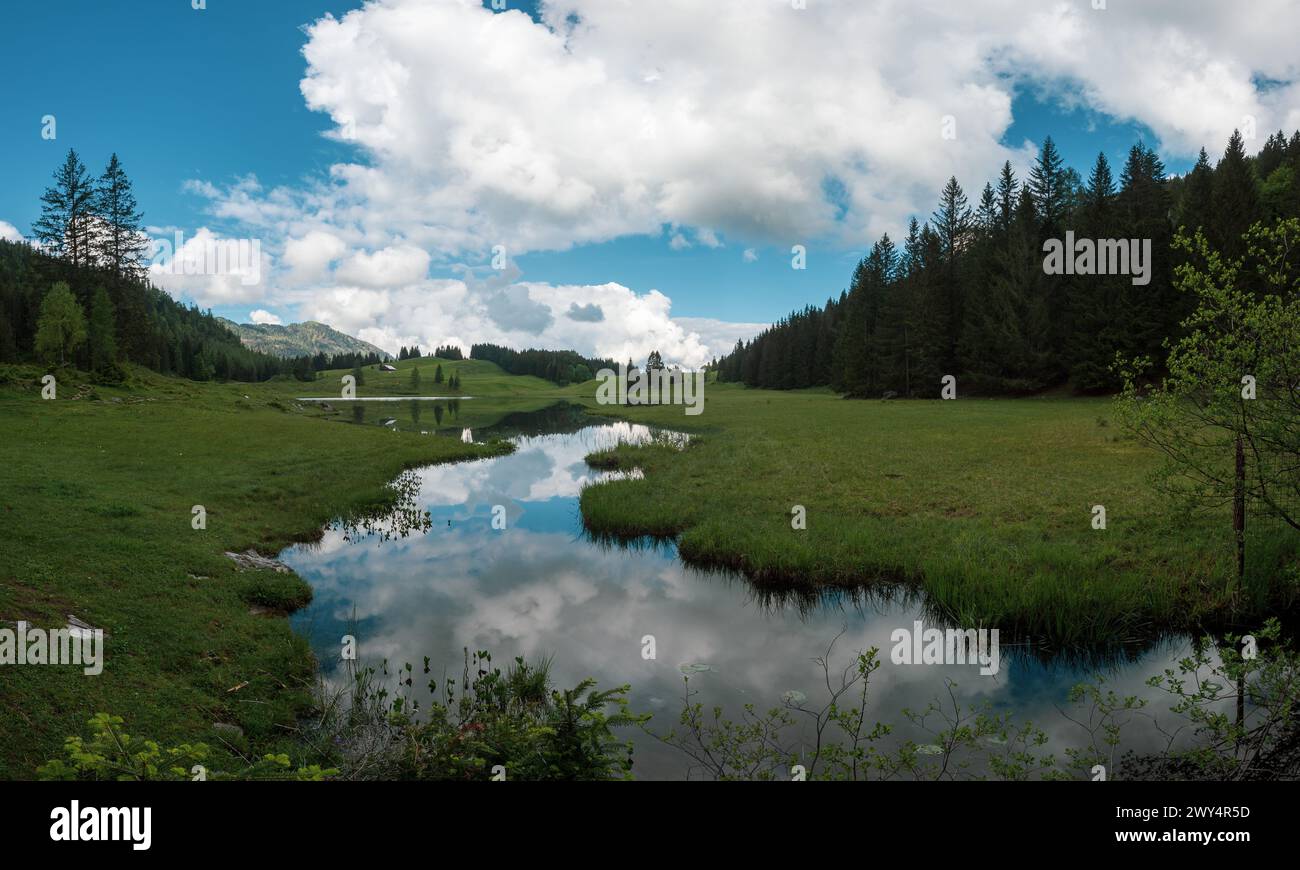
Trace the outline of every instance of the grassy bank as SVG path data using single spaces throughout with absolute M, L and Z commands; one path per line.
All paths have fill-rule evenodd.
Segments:
M 761 584 L 810 587 L 888 582 L 921 583 L 937 607 L 965 624 L 1025 630 L 1063 644 L 1118 639 L 1220 618 L 1230 611 L 1235 587 L 1226 512 L 1183 517 L 1147 483 L 1156 457 L 1122 435 L 1105 399 L 926 402 L 848 402 L 824 392 L 777 393 L 710 384 L 703 416 L 685 417 L 680 407 L 597 407 L 592 384 L 561 388 L 536 378 L 514 378 L 488 362 L 442 362 L 463 380 L 456 426 L 491 428 L 514 411 L 541 409 L 558 400 L 582 400 L 592 411 L 695 433 L 690 448 L 624 446 L 592 458 L 603 467 L 642 467 L 645 477 L 588 487 L 580 503 L 588 528 L 611 536 L 674 535 L 689 562 L 739 569 Z M 205 741 L 227 756 L 296 750 L 295 719 L 307 708 L 314 667 L 309 649 L 279 615 L 306 600 L 310 592 L 297 576 L 269 571 L 238 572 L 223 551 L 253 548 L 268 555 L 317 532 L 331 517 L 388 503 L 386 483 L 406 466 L 484 456 L 505 448 L 334 422 L 353 418 L 345 402 L 329 407 L 295 401 L 302 396 L 338 397 L 338 371 L 306 384 L 286 379 L 263 384 L 196 384 L 134 371 L 129 386 L 104 388 L 65 375 L 56 401 L 40 399 L 37 369 L 0 369 L 0 621 L 59 627 L 71 614 L 108 632 L 104 673 L 90 678 L 74 667 L 6 667 L 0 677 L 0 778 L 27 777 L 99 710 L 125 717 L 124 730 L 164 742 Z M 1239 616 L 1245 621 L 1293 601 L 1295 535 L 1270 526 L 1252 534 L 1250 575 Z M 402 362 L 396 374 L 367 370 L 359 396 L 441 395 L 427 359 Z M 1092 505 L 1107 507 L 1107 529 L 1092 529 Z M 194 504 L 207 508 L 207 529 L 190 527 Z M 807 509 L 807 529 L 791 529 L 793 505 Z M 422 386 L 411 388 L 410 369 L 419 366 Z
M 764 584 L 841 585 L 887 582 L 919 582 L 939 610 L 965 624 L 1017 629 L 1064 644 L 1115 640 L 1229 617 L 1236 584 L 1227 509 L 1187 517 L 1167 503 L 1148 483 L 1156 457 L 1118 430 L 1107 399 L 1052 399 L 879 402 L 845 401 L 826 392 L 783 393 L 710 384 L 704 414 L 687 418 L 680 407 L 595 409 L 630 419 L 703 434 L 687 451 L 624 447 L 592 458 L 606 467 L 641 466 L 646 476 L 588 487 L 580 499 L 584 522 L 597 535 L 679 535 L 682 558 L 699 565 L 733 568 Z M 1251 535 L 1249 575 L 1240 616 L 1255 615 L 1296 601 L 1295 534 L 1270 524 Z M 807 530 L 792 529 L 793 506 L 807 509 Z M 1107 529 L 1092 529 L 1094 504 L 1106 507 Z
M 270 555 L 296 540 L 312 537 L 332 516 L 385 503 L 393 496 L 385 484 L 407 466 L 483 456 L 506 448 L 321 422 L 326 412 L 291 400 L 301 387 L 288 381 L 260 385 L 193 384 L 133 370 L 129 387 L 93 387 L 70 374 L 61 376 L 57 400 L 40 399 L 37 369 L 0 369 L 0 620 L 55 628 L 71 614 L 107 632 L 103 674 L 88 677 L 72 666 L 8 666 L 0 677 L 0 778 L 28 777 L 98 710 L 124 716 L 126 730 L 170 743 L 203 740 L 220 754 L 292 749 L 295 718 L 306 706 L 314 670 L 309 649 L 277 614 L 306 601 L 311 592 L 297 576 L 269 571 L 238 572 L 223 551 L 253 548 Z M 191 528 L 193 505 L 206 507 L 207 530 Z M 243 732 L 213 729 L 214 723 L 235 725 Z

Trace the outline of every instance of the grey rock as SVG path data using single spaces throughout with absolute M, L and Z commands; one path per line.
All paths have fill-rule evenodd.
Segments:
M 236 563 L 238 570 L 272 570 L 278 573 L 291 573 L 291 569 L 281 561 L 260 555 L 252 548 L 243 553 L 225 552 L 226 556 Z

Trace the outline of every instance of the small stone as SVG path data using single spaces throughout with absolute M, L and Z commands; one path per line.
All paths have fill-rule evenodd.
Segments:
M 68 621 L 67 628 L 71 636 L 81 639 L 87 639 L 92 637 L 97 629 L 72 614 L 67 614 Z M 103 632 L 103 636 L 108 637 L 107 632 Z

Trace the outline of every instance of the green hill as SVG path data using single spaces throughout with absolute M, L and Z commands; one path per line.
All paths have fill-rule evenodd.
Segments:
M 372 365 L 363 367 L 363 382 L 356 391 L 359 398 L 375 398 L 413 396 L 463 396 L 526 399 L 544 397 L 560 398 L 594 394 L 594 383 L 562 387 L 535 376 L 509 374 L 494 363 L 484 360 L 451 360 L 433 357 L 420 357 L 391 363 L 398 371 L 385 372 Z M 320 372 L 317 380 L 302 383 L 286 379 L 278 383 L 281 390 L 296 396 L 325 398 L 339 395 L 341 377 L 351 373 L 351 368 Z M 452 391 L 446 385 L 446 380 L 454 371 L 460 379 L 460 391 Z M 412 369 L 420 371 L 420 387 L 412 386 Z M 443 371 L 444 382 L 438 385 L 434 379 L 439 366 Z

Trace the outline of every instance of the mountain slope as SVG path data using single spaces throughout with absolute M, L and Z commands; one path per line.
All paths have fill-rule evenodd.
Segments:
M 392 358 L 387 352 L 369 343 L 340 332 L 325 324 L 313 321 L 283 325 L 257 324 L 238 324 L 224 318 L 219 318 L 223 324 L 238 335 L 242 343 L 248 348 L 282 357 L 293 357 L 323 353 L 329 355 L 344 353 L 376 354 L 385 359 Z

